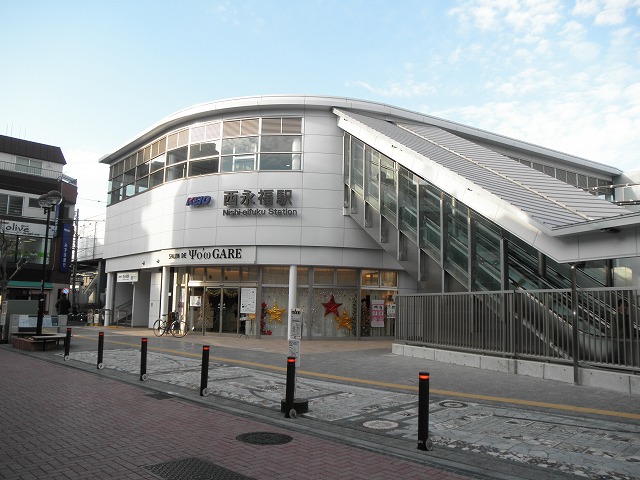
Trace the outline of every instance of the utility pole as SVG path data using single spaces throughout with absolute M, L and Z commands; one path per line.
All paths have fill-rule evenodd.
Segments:
M 77 266 L 78 256 L 79 226 L 79 209 L 77 209 L 76 212 L 74 234 L 74 257 L 72 275 L 72 296 L 71 300 L 72 308 L 72 312 L 76 312 L 77 310 L 76 284 Z

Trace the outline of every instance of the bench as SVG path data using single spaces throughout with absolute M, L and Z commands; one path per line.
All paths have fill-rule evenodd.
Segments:
M 62 340 L 63 342 L 66 338 L 66 334 L 58 333 L 53 334 L 35 335 L 19 338 L 19 337 L 12 339 L 13 346 L 24 350 L 33 351 L 36 344 L 42 344 L 42 351 L 46 350 L 49 343 L 53 348 L 53 342 L 57 348 Z

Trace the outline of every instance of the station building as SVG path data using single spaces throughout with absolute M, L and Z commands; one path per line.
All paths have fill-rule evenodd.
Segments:
M 396 297 L 407 294 L 488 291 L 569 287 L 571 265 L 577 266 L 579 286 L 632 287 L 640 286 L 640 254 L 637 173 L 625 173 L 617 168 L 431 116 L 383 104 L 339 97 L 274 95 L 238 98 L 197 105 L 166 117 L 99 161 L 110 166 L 105 245 L 108 323 L 124 322 L 150 328 L 161 315 L 176 311 L 194 332 L 287 337 L 290 311 L 296 307 L 302 314 L 302 339 L 394 337 L 396 325 Z

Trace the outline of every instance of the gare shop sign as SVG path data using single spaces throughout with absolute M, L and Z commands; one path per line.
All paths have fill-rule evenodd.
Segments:
M 160 263 L 164 265 L 206 264 L 251 264 L 256 262 L 256 246 L 245 246 L 241 247 L 233 246 L 210 246 L 208 247 L 184 248 L 163 250 L 160 254 Z
M 224 191 L 223 205 L 227 208 L 222 212 L 223 216 L 298 216 L 298 209 L 286 208 L 292 205 L 293 194 L 291 189 L 260 189 L 256 193 L 246 189 L 241 192 L 237 190 L 230 190 Z

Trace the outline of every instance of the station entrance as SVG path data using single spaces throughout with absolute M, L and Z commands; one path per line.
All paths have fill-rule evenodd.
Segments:
M 240 320 L 239 310 L 241 290 L 239 286 L 211 286 L 204 285 L 188 287 L 188 306 L 186 314 L 186 320 L 191 330 L 196 332 L 233 333 L 244 333 Z

